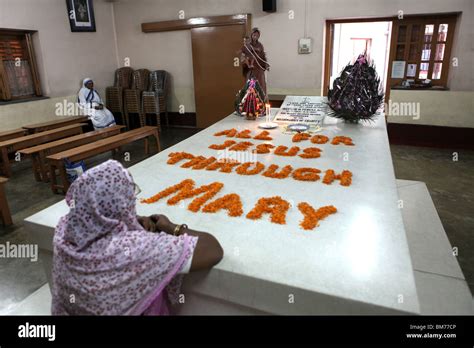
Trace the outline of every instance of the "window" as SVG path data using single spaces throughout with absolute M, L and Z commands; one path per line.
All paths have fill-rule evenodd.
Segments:
M 396 86 L 400 85 L 402 80 L 409 79 L 414 79 L 419 83 L 421 80 L 430 79 L 433 86 L 447 87 L 447 80 L 450 63 L 450 54 L 453 43 L 454 32 L 457 15 L 451 15 L 439 14 L 441 15 L 414 16 L 399 20 L 394 20 L 394 27 L 392 37 L 391 51 L 389 66 L 389 73 L 393 61 L 405 61 L 405 74 L 403 79 L 396 79 L 390 78 L 390 86 Z M 410 73 L 407 77 L 408 66 L 410 65 Z
M 0 100 L 7 101 L 34 97 L 42 95 L 37 70 L 32 41 L 32 31 L 11 30 L 7 29 L 0 29 Z
M 353 57 L 357 57 L 365 52 L 370 59 L 371 52 L 372 38 L 351 38 L 352 46 L 352 55 Z

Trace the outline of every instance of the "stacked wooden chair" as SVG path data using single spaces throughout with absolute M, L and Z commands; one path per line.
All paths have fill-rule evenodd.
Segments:
M 140 126 L 141 127 L 145 126 L 146 121 L 142 103 L 142 95 L 143 91 L 147 90 L 149 86 L 149 82 L 150 72 L 148 69 L 138 69 L 133 72 L 132 85 L 130 89 L 124 89 L 124 104 L 125 112 L 127 120 L 129 120 L 129 114 L 131 113 L 138 114 L 139 118 Z
M 5 193 L 4 186 L 8 180 L 7 178 L 0 177 L 0 216 L 1 220 L 5 226 L 13 224 L 11 214 Z
M 163 70 L 157 70 L 150 73 L 150 78 L 148 91 L 143 91 L 143 111 L 145 115 L 150 114 L 154 114 L 156 117 L 156 122 L 158 127 L 160 127 L 160 114 L 164 112 L 167 126 L 169 125 L 168 115 L 167 108 L 167 100 L 169 88 L 169 77 L 167 72 Z
M 125 124 L 129 129 L 129 121 L 124 109 L 123 96 L 123 91 L 130 88 L 131 86 L 133 70 L 131 67 L 123 67 L 115 70 L 115 75 L 114 86 L 106 87 L 106 107 L 113 113 L 120 113 Z

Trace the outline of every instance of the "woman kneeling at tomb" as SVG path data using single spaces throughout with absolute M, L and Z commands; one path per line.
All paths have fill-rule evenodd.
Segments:
M 165 315 L 170 313 L 170 305 L 178 303 L 181 274 L 211 268 L 223 258 L 223 251 L 218 241 L 210 234 L 189 229 L 186 225 L 174 225 L 165 215 L 153 215 L 149 217 L 141 217 L 136 215 L 136 200 L 137 188 L 129 172 L 118 162 L 110 160 L 85 172 L 72 184 L 66 195 L 66 201 L 70 209 L 69 213 L 61 218 L 55 230 L 54 243 L 52 301 L 52 315 Z

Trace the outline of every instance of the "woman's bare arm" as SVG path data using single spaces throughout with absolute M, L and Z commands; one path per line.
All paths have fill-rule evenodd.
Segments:
M 198 241 L 194 251 L 190 271 L 195 271 L 209 269 L 218 263 L 223 257 L 223 250 L 220 244 L 214 236 L 206 232 L 197 231 L 187 228 L 181 228 L 178 234 L 186 234 L 198 237 Z M 139 221 L 146 230 L 154 232 L 161 231 L 172 235 L 178 225 L 173 223 L 164 215 L 153 215 L 148 218 L 146 217 L 138 217 Z
M 183 234 L 185 233 L 194 236 L 198 236 L 198 241 L 194 252 L 192 261 L 190 271 L 194 271 L 212 268 L 215 265 L 220 262 L 223 257 L 224 252 L 220 244 L 214 236 L 208 233 L 204 232 L 197 231 L 187 228 L 182 228 L 180 233 Z

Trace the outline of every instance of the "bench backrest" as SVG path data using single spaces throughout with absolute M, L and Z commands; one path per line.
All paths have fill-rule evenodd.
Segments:
M 31 155 L 43 151 L 46 153 L 55 153 L 52 151 L 58 152 L 73 148 L 74 147 L 90 143 L 99 139 L 105 138 L 120 133 L 121 128 L 122 129 L 126 127 L 122 125 L 116 125 L 98 130 L 76 135 L 71 137 L 61 139 L 43 144 L 23 149 L 18 152 L 25 155 Z
M 0 142 L 0 148 L 6 147 L 8 150 L 10 152 L 55 140 L 82 133 L 82 127 L 88 125 L 84 123 L 79 123 L 50 130 L 21 137 Z
M 68 159 L 73 162 L 85 159 L 114 149 L 120 146 L 157 133 L 159 128 L 152 126 L 145 126 L 140 128 L 129 131 L 116 135 L 88 144 L 54 154 L 47 157 L 48 160 L 59 161 L 67 158 Z
M 71 117 L 62 117 L 57 120 L 34 124 L 23 126 L 23 128 L 28 130 L 30 133 L 34 133 L 42 131 L 53 130 L 51 129 L 60 128 L 72 124 L 86 122 L 88 121 L 88 116 L 73 116 Z
M 17 138 L 25 135 L 26 131 L 25 129 L 16 129 L 12 130 L 3 132 L 0 132 L 0 142 L 15 138 Z

